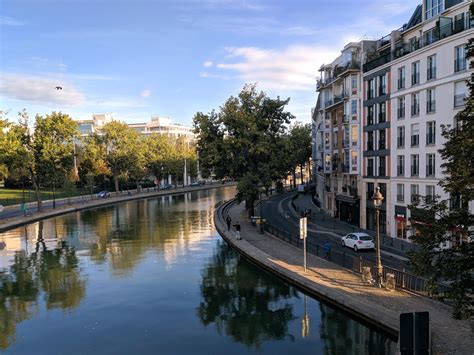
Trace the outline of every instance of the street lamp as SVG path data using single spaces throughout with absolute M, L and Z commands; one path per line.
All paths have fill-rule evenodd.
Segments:
M 377 186 L 372 197 L 374 205 L 376 212 L 376 282 L 378 287 L 382 287 L 383 267 L 381 263 L 380 248 L 380 209 L 383 200 L 383 196 L 380 192 L 380 188 Z

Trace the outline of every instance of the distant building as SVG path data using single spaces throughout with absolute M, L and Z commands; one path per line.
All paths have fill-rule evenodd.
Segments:
M 183 137 L 187 140 L 194 141 L 195 137 L 194 131 L 192 127 L 185 126 L 180 124 L 172 123 L 169 117 L 152 116 L 151 121 L 146 123 L 137 123 L 129 124 L 129 127 L 141 134 L 144 135 L 156 134 L 165 135 L 171 138 L 177 139 L 178 138 Z
M 102 126 L 114 120 L 111 113 L 105 113 L 103 114 L 93 114 L 91 119 L 76 120 L 78 130 L 81 136 L 87 136 L 92 134 L 98 132 Z

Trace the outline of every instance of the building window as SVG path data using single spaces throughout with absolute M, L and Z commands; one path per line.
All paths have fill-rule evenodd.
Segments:
M 404 148 L 405 144 L 405 128 L 404 126 L 400 126 L 398 127 L 397 128 L 397 148 Z
M 401 96 L 403 97 L 399 97 L 397 101 L 398 105 L 397 110 L 397 118 L 399 119 L 403 119 L 405 116 L 405 96 Z
M 325 149 L 328 150 L 330 149 L 330 134 L 329 132 L 325 132 Z
M 379 142 L 378 149 L 381 150 L 386 149 L 386 131 L 387 130 L 383 129 L 379 131 Z
M 411 184 L 413 185 L 410 185 L 411 195 L 411 202 L 414 202 L 418 201 L 419 195 L 419 186 L 415 184 Z
M 419 93 L 415 93 L 411 95 L 411 114 L 412 116 L 416 116 L 419 115 Z
M 435 154 L 427 154 L 426 157 L 426 176 L 434 176 L 435 174 Z
M 412 154 L 411 157 L 411 176 L 418 176 L 419 174 L 419 155 L 417 154 Z
M 427 58 L 427 80 L 431 80 L 436 78 L 436 55 L 432 55 Z
M 427 105 L 426 112 L 429 113 L 435 112 L 436 108 L 435 91 L 434 87 L 433 89 L 428 89 L 427 92 Z
M 352 171 L 356 171 L 357 170 L 358 160 L 358 155 L 357 151 L 351 151 L 351 169 Z
M 367 94 L 367 99 L 371 99 L 374 98 L 375 88 L 375 81 L 376 80 L 372 79 L 368 81 Z
M 415 147 L 419 146 L 419 124 L 417 123 L 411 125 L 411 147 Z
M 374 106 L 372 105 L 373 106 L 368 106 L 367 123 L 367 125 L 373 125 L 374 123 Z
M 454 106 L 455 108 L 464 106 L 465 105 L 466 91 L 466 85 L 464 81 L 460 82 L 456 82 L 455 84 L 454 93 Z
M 358 142 L 358 126 L 353 126 L 355 125 L 351 126 L 351 141 L 352 146 L 357 146 Z
M 379 96 L 385 95 L 386 93 L 386 74 L 379 76 Z
M 399 202 L 403 203 L 404 201 L 404 184 L 397 184 L 397 202 Z
M 351 100 L 351 114 L 353 115 L 357 115 L 357 100 Z
M 454 71 L 457 72 L 462 71 L 466 69 L 466 51 L 465 46 L 467 45 L 463 45 L 455 47 L 455 52 Z
M 351 87 L 352 91 L 356 91 L 357 89 L 357 76 L 356 74 L 352 74 L 351 77 Z
M 379 118 L 378 122 L 381 123 L 385 122 L 386 120 L 386 102 L 383 102 L 379 104 Z
M 380 157 L 379 158 L 379 172 L 378 176 L 383 177 L 387 176 L 386 175 L 386 157 L 384 156 Z
M 435 199 L 435 186 L 433 185 L 426 185 L 426 202 L 429 203 L 433 202 Z
M 436 142 L 436 122 L 434 121 L 430 121 L 426 123 L 426 145 L 434 145 Z
M 429 19 L 436 16 L 442 12 L 443 12 L 444 8 L 444 0 L 424 0 L 425 2 L 425 20 Z
M 420 82 L 420 62 L 418 61 L 412 63 L 412 71 L 411 84 L 414 85 L 419 84 Z
M 404 176 L 405 172 L 405 156 L 403 155 L 398 155 L 397 158 L 397 176 Z
M 367 169 L 367 176 L 372 177 L 374 176 L 374 162 L 373 158 L 369 158 L 368 160 Z
M 336 148 L 338 147 L 338 132 L 336 131 L 334 132 L 333 133 L 333 147 Z
M 369 151 L 373 151 L 374 149 L 374 133 L 373 131 L 369 131 L 367 137 L 368 137 L 367 142 L 367 150 Z
M 397 87 L 398 89 L 402 89 L 405 88 L 405 67 L 400 67 L 402 68 L 398 68 L 398 72 Z

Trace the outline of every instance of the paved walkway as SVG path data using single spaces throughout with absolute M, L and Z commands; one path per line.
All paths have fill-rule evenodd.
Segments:
M 308 270 L 306 274 L 302 266 L 303 260 L 302 251 L 268 234 L 263 235 L 258 233 L 256 228 L 249 223 L 243 204 L 238 205 L 234 204 L 227 210 L 226 204 L 217 210 L 215 218 L 216 227 L 223 238 L 245 255 L 261 266 L 275 273 L 311 293 L 344 309 L 363 318 L 393 334 L 397 334 L 399 330 L 399 315 L 403 312 L 428 311 L 430 315 L 430 322 L 432 333 L 432 346 L 434 354 L 472 354 L 474 347 L 474 335 L 471 322 L 451 319 L 451 309 L 446 305 L 433 300 L 402 291 L 388 291 L 370 286 L 362 282 L 360 276 L 318 257 L 308 254 Z M 236 240 L 234 232 L 228 232 L 222 217 L 223 210 L 228 212 L 232 219 L 232 223 L 239 221 L 242 227 L 242 240 Z

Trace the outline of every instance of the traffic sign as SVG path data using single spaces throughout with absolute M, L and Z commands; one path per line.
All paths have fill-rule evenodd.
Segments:
M 300 218 L 300 239 L 305 239 L 307 236 L 307 217 L 304 217 Z

